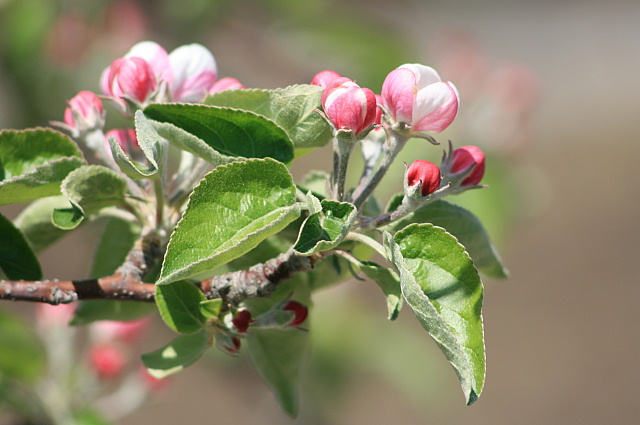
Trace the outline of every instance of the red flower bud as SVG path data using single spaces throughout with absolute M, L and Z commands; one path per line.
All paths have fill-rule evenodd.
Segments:
M 346 78 L 340 78 L 332 81 L 324 90 L 322 96 L 322 102 L 323 108 L 327 116 L 331 121 L 336 129 L 343 129 L 352 131 L 356 135 L 372 125 L 376 119 L 376 115 L 378 110 L 375 95 L 370 89 L 362 88 L 352 81 Z
M 101 100 L 93 92 L 87 91 L 81 91 L 68 102 L 69 106 L 65 109 L 64 116 L 64 120 L 70 127 L 78 129 L 89 129 L 100 128 L 104 125 L 105 117 L 105 112 Z
M 232 322 L 235 327 L 237 332 L 241 333 L 245 333 L 252 322 L 253 322 L 251 312 L 248 310 L 240 310 L 232 320 Z
M 135 56 L 116 59 L 104 73 L 101 84 L 103 92 L 107 95 L 116 98 L 128 97 L 141 103 L 145 102 L 147 99 L 157 87 L 157 81 L 153 70 L 147 61 L 139 57 Z
M 435 191 L 439 188 L 441 181 L 441 173 L 439 167 L 433 163 L 425 160 L 415 160 L 407 170 L 407 180 L 408 186 L 413 186 L 421 182 L 421 193 L 423 197 L 427 196 Z
M 108 143 L 108 138 L 113 136 L 125 153 L 129 153 L 136 149 L 139 149 L 136 133 L 134 129 L 113 129 L 105 134 L 105 142 L 107 145 L 107 150 L 109 150 Z
M 227 90 L 234 90 L 247 88 L 240 83 L 237 79 L 229 77 L 225 77 L 215 82 L 209 90 L 209 94 L 211 94 Z
M 464 186 L 469 185 L 477 185 L 481 180 L 485 170 L 485 154 L 476 146 L 471 145 L 469 146 L 464 146 L 454 150 L 452 154 L 452 160 L 451 173 L 457 173 L 465 170 L 471 166 L 473 166 L 472 170 L 468 176 L 460 183 Z
M 296 301 L 288 301 L 283 308 L 284 311 L 289 311 L 293 312 L 295 316 L 291 322 L 289 322 L 289 326 L 298 326 L 302 324 L 306 319 L 308 315 L 308 308 L 304 305 Z

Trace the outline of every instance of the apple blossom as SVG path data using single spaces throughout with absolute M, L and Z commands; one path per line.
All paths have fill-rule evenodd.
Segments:
M 195 102 L 202 100 L 209 91 L 217 79 L 217 67 L 215 59 L 209 50 L 205 47 L 196 43 L 179 47 L 169 54 L 169 61 L 173 78 L 170 85 L 171 97 L 174 101 Z
M 209 94 L 211 94 L 227 90 L 234 90 L 247 88 L 240 83 L 237 79 L 229 77 L 225 77 L 215 82 L 209 90 Z
M 354 135 L 357 135 L 374 124 L 376 118 L 377 106 L 375 94 L 369 88 L 362 88 L 350 79 L 344 77 L 333 80 L 324 90 L 322 96 L 322 103 L 324 111 L 337 130 L 343 130 L 352 131 Z
M 441 132 L 449 126 L 457 114 L 459 102 L 458 92 L 453 84 L 449 82 L 442 82 L 439 75 L 433 68 L 418 64 L 405 64 L 389 73 L 384 82 L 382 88 L 383 105 L 390 117 L 396 122 L 401 122 L 411 126 L 413 131 L 420 131 Z
M 98 344 L 91 347 L 88 354 L 90 366 L 100 379 L 110 379 L 115 378 L 123 372 L 126 362 L 125 356 L 121 349 L 115 346 L 106 344 Z
M 424 197 L 434 192 L 439 188 L 441 181 L 441 173 L 439 167 L 434 163 L 424 160 L 415 160 L 408 169 L 406 174 L 407 186 L 412 187 L 421 182 L 421 195 Z
M 104 94 L 116 99 L 125 97 L 143 104 L 153 93 L 157 87 L 157 81 L 153 70 L 147 61 L 137 56 L 128 58 L 120 58 L 115 60 L 110 67 L 105 70 L 101 82 L 101 87 Z
M 484 175 L 485 167 L 485 156 L 481 149 L 476 146 L 471 145 L 469 146 L 464 146 L 454 150 L 452 154 L 452 159 L 451 172 L 456 173 L 464 171 L 473 166 L 473 167 L 468 175 L 461 183 L 462 186 L 475 185 L 479 183 Z
M 116 140 L 125 153 L 131 152 L 132 149 L 138 149 L 138 145 L 137 138 L 135 130 L 131 129 L 114 129 L 109 131 L 105 135 L 105 142 L 108 146 L 108 140 L 111 136 Z
M 328 86 L 332 82 L 337 79 L 344 78 L 340 74 L 334 71 L 329 70 L 325 70 L 318 73 L 312 78 L 311 83 L 312 85 L 316 85 L 324 88 Z
M 69 106 L 65 109 L 64 116 L 64 121 L 72 128 L 80 131 L 94 129 L 103 127 L 105 122 L 105 113 L 101 100 L 92 91 L 82 91 L 67 102 Z

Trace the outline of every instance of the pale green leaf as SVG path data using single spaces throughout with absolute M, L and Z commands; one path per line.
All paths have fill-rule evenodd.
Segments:
M 279 232 L 300 215 L 300 207 L 295 198 L 295 187 L 286 166 L 270 158 L 236 162 L 218 167 L 208 174 L 194 190 L 182 219 L 170 239 L 158 284 L 164 284 L 198 275 L 198 278 L 203 278 L 214 269 L 244 254 L 254 248 L 264 239 Z
M 210 346 L 208 335 L 204 330 L 196 333 L 185 335 L 180 335 L 167 345 L 155 351 L 142 355 L 143 362 L 149 374 L 158 379 L 162 379 L 179 372 L 199 359 Z
M 385 232 L 385 244 L 388 250 L 389 260 L 398 268 L 403 297 L 411 308 L 423 327 L 437 343 L 453 367 L 460 380 L 468 404 L 473 403 L 482 392 L 485 376 L 485 351 L 481 308 L 482 310 L 483 290 L 478 273 L 468 255 L 454 237 L 441 228 L 428 224 L 413 224 L 397 233 L 394 238 Z
M 192 283 L 185 281 L 178 281 L 165 285 L 160 285 L 156 287 L 156 303 L 163 319 L 168 326 L 178 332 L 188 334 L 194 333 L 202 329 L 206 320 L 200 310 L 200 303 L 207 300 L 204 294 Z
M 62 229 L 54 225 L 52 221 L 52 215 L 54 210 L 58 208 L 68 208 L 69 202 L 64 196 L 55 196 L 35 200 L 24 209 L 20 213 L 14 221 L 15 226 L 21 230 L 36 254 L 38 254 L 61 238 L 69 233 L 68 230 Z
M 302 255 L 311 255 L 316 252 L 325 251 L 334 248 L 342 242 L 353 225 L 357 217 L 357 212 L 355 207 L 352 203 L 323 200 L 321 203 L 322 211 L 311 215 L 305 220 L 294 248 L 296 252 Z
M 225 91 L 214 94 L 205 99 L 204 103 L 216 106 L 236 108 L 255 112 L 273 120 L 287 132 L 297 149 L 306 149 L 324 146 L 332 139 L 332 132 L 327 122 L 316 110 L 321 109 L 321 102 L 322 88 L 314 85 L 295 85 L 289 87 L 270 90 L 252 89 Z
M 397 317 L 402 307 L 402 294 L 399 277 L 394 271 L 386 267 L 383 267 L 375 263 L 366 261 L 361 263 L 360 270 L 368 277 L 378 284 L 385 295 L 387 303 L 388 315 L 388 320 L 395 320 Z

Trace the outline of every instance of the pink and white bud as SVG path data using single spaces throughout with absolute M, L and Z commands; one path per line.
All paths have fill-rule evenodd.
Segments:
M 173 76 L 170 63 L 169 56 L 165 49 L 157 43 L 152 41 L 145 41 L 134 44 L 124 57 L 127 58 L 138 57 L 144 59 L 152 69 L 157 82 L 165 81 L 170 84 L 173 80 Z
M 182 46 L 176 49 L 169 54 L 169 60 L 173 76 L 173 80 L 170 86 L 171 90 L 171 98 L 176 101 L 195 102 L 202 100 L 212 87 L 217 79 L 217 67 L 215 59 L 209 50 L 200 44 L 196 43 Z
M 64 116 L 64 122 L 72 128 L 81 131 L 85 131 L 93 129 L 98 129 L 103 127 L 105 122 L 105 112 L 101 101 L 97 95 L 89 91 L 82 91 L 67 102 L 69 106 L 65 109 Z
M 354 135 L 357 135 L 374 124 L 378 108 L 375 95 L 370 89 L 361 87 L 351 80 L 345 77 L 333 80 L 324 90 L 322 96 L 322 103 L 324 111 L 337 130 L 343 130 L 352 131 Z
M 92 369 L 100 379 L 107 380 L 118 377 L 124 370 L 126 362 L 126 358 L 121 349 L 115 346 L 106 344 L 99 344 L 91 347 L 88 354 L 89 358 L 89 364 Z
M 420 183 L 420 188 L 422 197 L 425 197 L 437 190 L 440 186 L 441 180 L 441 172 L 439 167 L 434 163 L 424 160 L 415 160 L 408 169 L 406 175 L 406 183 L 408 187 L 413 187 Z
M 308 316 L 308 307 L 296 301 L 288 301 L 281 310 L 286 311 L 290 311 L 294 313 L 294 318 L 287 324 L 290 326 L 297 326 L 301 325 L 305 321 Z
M 225 77 L 215 82 L 209 90 L 209 94 L 211 94 L 227 90 L 245 89 L 246 87 L 240 83 L 237 79 L 229 77 Z
M 36 324 L 38 328 L 44 331 L 57 327 L 68 326 L 69 323 L 76 309 L 76 304 L 72 303 L 55 305 L 40 303 L 36 306 L 35 314 Z
M 125 153 L 129 153 L 139 149 L 139 147 L 135 130 L 131 129 L 115 129 L 108 131 L 105 135 L 105 142 L 107 145 L 107 149 L 110 150 L 108 146 L 108 140 L 111 136 L 116 140 Z
M 313 85 L 319 86 L 325 88 L 332 82 L 337 79 L 344 78 L 340 74 L 334 71 L 329 70 L 325 70 L 318 73 L 312 78 L 311 83 Z
M 457 115 L 459 100 L 459 96 L 457 90 L 451 82 L 442 82 L 439 75 L 433 68 L 418 64 L 405 64 L 389 73 L 382 86 L 382 95 L 384 107 L 394 121 L 407 124 L 415 131 L 441 132 L 448 127 Z
M 116 59 L 103 73 L 101 80 L 101 88 L 104 94 L 117 100 L 125 97 L 143 104 L 157 88 L 157 81 L 153 70 L 149 64 L 142 58 L 136 56 L 134 57 Z
M 477 185 L 481 180 L 485 171 L 485 156 L 481 149 L 476 146 L 471 145 L 469 146 L 464 146 L 454 150 L 452 154 L 451 173 L 455 173 L 462 172 L 472 167 L 471 171 L 465 179 L 460 183 L 462 186 L 473 185 Z

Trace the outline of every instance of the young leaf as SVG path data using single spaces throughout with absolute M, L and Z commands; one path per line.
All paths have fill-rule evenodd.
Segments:
M 149 374 L 158 379 L 162 379 L 179 372 L 199 359 L 210 346 L 207 333 L 203 330 L 199 332 L 186 335 L 180 335 L 167 345 L 155 351 L 142 355 L 142 360 Z
M 298 387 L 299 376 L 301 367 L 305 360 L 308 349 L 308 333 L 297 329 L 252 329 L 247 338 L 247 344 L 250 357 L 260 375 L 274 391 L 279 403 L 284 411 L 292 417 L 297 417 L 299 404 Z
M 222 305 L 222 299 L 210 299 L 212 300 L 207 300 L 199 302 L 199 308 L 201 315 L 207 319 L 213 319 L 218 318 Z
M 55 209 L 60 208 L 68 208 L 69 202 L 64 196 L 55 196 L 38 199 L 27 206 L 18 216 L 14 221 L 15 226 L 21 230 L 25 237 L 29 242 L 35 253 L 38 254 L 64 236 L 68 234 L 68 230 L 61 229 L 53 224 L 52 219 L 52 214 Z
M 200 310 L 200 303 L 206 301 L 204 294 L 192 283 L 185 281 L 177 281 L 167 285 L 161 285 L 156 287 L 156 303 L 163 319 L 168 326 L 178 332 L 188 334 L 194 333 L 202 329 L 206 320 Z
M 52 196 L 60 194 L 60 184 L 71 171 L 85 164 L 81 153 L 73 141 L 61 133 L 52 130 L 42 129 L 21 130 L 23 131 L 7 130 L 0 131 L 0 205 L 26 202 L 43 197 Z
M 147 178 L 157 174 L 162 177 L 165 158 L 165 145 L 156 131 L 147 119 L 142 111 L 138 110 L 135 114 L 136 136 L 139 145 L 146 158 L 148 165 L 142 165 L 132 160 L 124 151 L 115 138 L 111 137 L 108 140 L 114 159 L 122 171 L 128 176 L 133 179 Z
M 321 108 L 321 102 L 322 88 L 312 85 L 295 85 L 289 87 L 271 90 L 248 89 L 244 90 L 225 91 L 214 94 L 205 99 L 204 103 L 209 105 L 247 110 L 263 115 L 279 124 L 289 135 L 297 149 L 306 149 L 324 146 L 332 139 L 332 132 L 327 122 L 315 111 Z
M 260 115 L 251 112 L 234 109 L 191 104 L 152 104 L 144 110 L 146 116 L 157 121 L 174 124 L 201 139 L 208 145 L 223 155 L 250 158 L 264 158 L 269 157 L 288 164 L 294 157 L 293 143 L 285 131 L 274 122 Z
M 419 209 L 405 219 L 393 224 L 393 229 L 398 230 L 412 223 L 430 223 L 436 226 L 442 227 L 457 238 L 459 242 L 463 245 L 473 260 L 475 266 L 488 276 L 499 278 L 506 278 L 509 274 L 502 262 L 501 257 L 492 243 L 485 229 L 476 216 L 469 211 L 461 207 L 442 200 L 438 200 Z
M 352 203 L 323 200 L 321 203 L 322 207 L 322 211 L 311 215 L 305 220 L 294 248 L 296 252 L 302 255 L 311 255 L 316 252 L 329 250 L 337 246 L 345 237 L 354 223 L 357 216 L 357 212 L 355 207 Z
M 94 214 L 104 207 L 120 205 L 124 203 L 127 190 L 127 183 L 123 176 L 108 168 L 96 165 L 89 165 L 77 169 L 70 173 L 64 180 L 61 187 L 62 193 L 71 203 L 71 208 L 62 208 L 54 210 L 53 217 L 54 224 L 64 229 L 76 228 L 85 217 Z
M 388 312 L 388 320 L 395 320 L 400 312 L 402 305 L 402 294 L 399 277 L 394 271 L 390 269 L 369 261 L 361 262 L 360 270 L 368 277 L 374 281 L 379 285 L 386 297 Z
M 403 297 L 411 308 L 423 327 L 437 343 L 453 367 L 460 380 L 468 404 L 472 404 L 478 397 L 483 389 L 485 375 L 485 351 L 481 310 L 483 297 L 483 288 L 478 274 L 471 260 L 457 240 L 443 229 L 429 224 L 412 224 L 396 234 L 394 238 L 385 232 L 385 242 L 389 259 L 398 269 Z
M 149 120 L 159 135 L 178 148 L 188 152 L 198 157 L 203 159 L 213 165 L 214 167 L 236 161 L 235 157 L 223 155 L 210 146 L 201 139 L 190 133 L 172 124 Z
M 216 268 L 244 254 L 254 248 L 264 239 L 279 232 L 300 215 L 300 207 L 296 200 L 292 178 L 285 165 L 272 159 L 267 158 L 236 162 L 218 167 L 208 174 L 194 190 L 185 213 L 171 237 L 158 284 L 164 284 L 198 275 L 202 277 Z
M 38 260 L 21 231 L 12 224 L 7 218 L 0 214 L 0 248 L 0 272 L 10 280 L 40 280 L 42 277 L 42 271 Z

